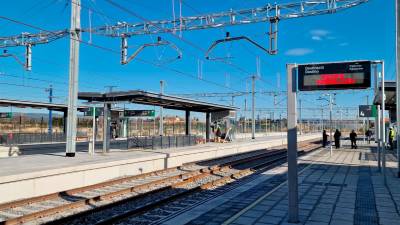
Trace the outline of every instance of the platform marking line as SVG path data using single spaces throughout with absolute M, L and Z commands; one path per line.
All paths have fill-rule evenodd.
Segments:
M 245 213 L 255 206 L 260 202 L 266 198 L 278 189 L 285 185 L 288 181 L 286 179 L 286 181 L 280 184 L 276 187 L 262 196 L 258 198 L 258 199 L 248 206 L 240 211 L 236 214 L 221 224 L 222 225 L 227 225 L 231 223 Z M 301 174 L 315 164 L 316 162 L 312 161 L 310 165 L 307 166 L 299 172 L 298 173 L 299 176 Z M 320 151 L 322 151 L 321 149 Z

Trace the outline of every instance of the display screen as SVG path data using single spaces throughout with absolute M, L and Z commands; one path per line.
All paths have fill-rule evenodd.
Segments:
M 301 91 L 328 90 L 351 89 L 362 89 L 369 88 L 371 84 L 371 65 L 370 61 L 358 61 L 356 62 L 343 62 L 337 63 L 315 64 L 299 65 L 298 68 L 298 89 Z

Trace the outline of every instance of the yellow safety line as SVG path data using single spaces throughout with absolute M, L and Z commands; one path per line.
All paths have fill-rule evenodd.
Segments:
M 248 206 L 240 211 L 236 214 L 221 224 L 223 225 L 227 225 L 231 223 L 239 217 L 255 206 L 260 202 L 266 198 L 278 189 L 287 183 L 288 182 L 286 179 L 286 181 L 282 183 L 273 189 L 262 196 L 258 198 L 258 199 Z M 310 165 L 309 165 L 298 173 L 299 176 L 301 174 L 310 167 L 316 163 L 313 160 Z

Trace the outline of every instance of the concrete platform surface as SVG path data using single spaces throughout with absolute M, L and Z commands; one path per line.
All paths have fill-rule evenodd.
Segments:
M 0 203 L 25 198 L 43 195 L 94 184 L 126 176 L 133 175 L 179 166 L 185 163 L 245 152 L 268 148 L 281 145 L 286 143 L 286 136 L 270 136 L 251 140 L 240 140 L 230 143 L 210 143 L 202 145 L 186 147 L 157 150 L 138 150 L 130 151 L 114 149 L 109 153 L 105 154 L 98 153 L 92 156 L 82 152 L 77 152 L 76 157 L 70 158 L 64 157 L 64 153 L 48 153 L 28 155 L 23 155 L 18 157 L 6 158 L 0 158 Z M 308 134 L 299 137 L 299 141 L 319 138 L 321 134 Z
M 286 174 L 287 170 L 286 164 L 263 173 L 250 182 L 185 212 L 176 217 L 162 223 L 167 225 L 190 224 L 204 224 L 208 225 L 223 224 L 242 225 L 295 224 L 318 225 L 348 225 L 352 224 L 363 225 L 379 224 L 386 225 L 400 224 L 400 178 L 396 177 L 397 171 L 395 158 L 390 152 L 387 156 L 387 183 L 385 187 L 382 175 L 377 169 L 376 153 L 374 151 L 375 147 L 368 146 L 360 147 L 356 150 L 351 150 L 346 145 L 341 150 L 334 150 L 334 154 L 330 158 L 328 149 L 321 150 L 299 159 L 299 223 L 288 223 L 288 208 Z

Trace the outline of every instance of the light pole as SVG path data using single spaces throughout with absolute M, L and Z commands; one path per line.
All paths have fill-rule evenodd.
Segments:
M 332 156 L 333 147 L 332 144 L 332 135 L 333 137 L 332 132 L 332 104 L 333 106 L 332 99 L 332 94 L 328 93 L 329 94 L 324 94 L 324 96 L 329 96 L 329 99 L 323 98 L 321 98 L 321 97 L 316 100 L 324 100 L 329 102 L 329 110 L 330 110 L 329 114 L 330 126 L 329 125 L 330 133 L 330 156 Z
M 52 111 L 50 108 L 48 118 L 48 134 L 51 135 L 52 135 L 53 130 L 52 127 Z M 50 88 L 45 89 L 46 92 L 49 92 L 49 103 L 52 103 L 53 101 L 53 88 L 51 84 L 49 87 Z
M 252 76 L 252 139 L 255 139 L 255 82 L 256 76 Z
M 163 133 L 164 128 L 163 127 L 164 122 L 163 121 L 163 108 L 164 107 L 160 106 L 160 111 L 159 128 L 159 135 L 161 136 L 165 135 Z M 160 82 L 160 95 L 162 96 L 164 93 L 164 82 L 162 79 Z

